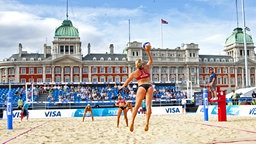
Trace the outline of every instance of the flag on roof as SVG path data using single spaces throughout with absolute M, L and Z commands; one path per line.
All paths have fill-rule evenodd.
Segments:
M 166 20 L 162 19 L 161 18 L 161 23 L 164 24 L 168 24 L 168 22 Z

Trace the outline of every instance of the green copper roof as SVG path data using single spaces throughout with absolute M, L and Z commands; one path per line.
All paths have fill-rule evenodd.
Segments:
M 73 27 L 72 22 L 69 20 L 64 20 L 62 23 L 62 25 L 58 27 L 55 31 L 55 36 L 58 37 L 79 37 L 79 33 L 77 28 Z
M 234 43 L 244 43 L 244 39 L 243 30 L 242 28 L 235 28 L 233 31 L 233 32 L 226 40 L 225 44 L 226 46 Z M 252 38 L 250 34 L 249 36 L 246 32 L 246 43 L 253 43 L 253 39 Z

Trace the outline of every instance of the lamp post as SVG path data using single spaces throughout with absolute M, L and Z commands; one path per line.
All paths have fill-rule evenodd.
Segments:
M 246 40 L 246 30 L 250 30 L 246 27 L 245 20 L 245 15 L 244 4 L 244 0 L 242 0 L 242 10 L 243 24 L 243 28 L 244 34 L 243 32 L 244 36 L 243 34 L 244 38 L 244 52 L 245 66 L 245 76 L 246 80 L 245 87 L 249 87 L 248 75 L 248 71 L 247 56 L 247 47 L 246 43 L 247 45 Z

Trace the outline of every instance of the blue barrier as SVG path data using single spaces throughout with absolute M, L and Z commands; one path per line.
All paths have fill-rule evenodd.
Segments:
M 94 116 L 116 116 L 117 114 L 118 108 L 95 108 L 97 109 L 92 109 L 92 112 Z M 83 117 L 84 111 L 84 109 L 78 109 L 74 112 L 73 117 Z
M 13 128 L 13 119 L 12 110 L 13 112 L 12 105 L 12 96 L 10 90 L 8 95 L 7 110 L 7 128 L 8 130 L 12 130 Z
M 208 92 L 207 88 L 203 88 L 203 92 L 204 106 L 204 121 L 208 121 Z

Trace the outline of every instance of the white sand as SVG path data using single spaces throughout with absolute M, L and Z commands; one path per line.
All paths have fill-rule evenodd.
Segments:
M 176 115 L 152 115 L 148 132 L 144 132 L 145 116 L 137 115 L 135 123 L 135 128 L 134 132 L 130 132 L 128 127 L 125 127 L 125 121 L 123 117 L 120 118 L 120 127 L 116 129 L 116 117 L 95 117 L 95 121 L 91 122 L 91 117 L 86 117 L 85 122 L 82 122 L 82 118 L 67 118 L 45 119 L 31 119 L 22 121 L 15 119 L 13 123 L 13 130 L 7 130 L 7 120 L 0 120 L 0 142 L 2 143 L 12 138 L 15 138 L 8 143 L 17 144 L 68 144 L 72 143 L 79 144 L 93 144 L 97 143 L 104 144 L 114 144 L 118 143 L 123 144 L 188 144 L 196 143 L 194 144 L 207 143 L 242 143 L 240 144 L 256 143 L 256 117 L 243 117 L 227 116 L 227 122 L 217 122 L 217 116 L 210 116 L 208 122 L 203 121 L 203 115 L 197 114 L 178 114 Z M 43 125 L 40 127 L 36 127 L 39 125 Z

